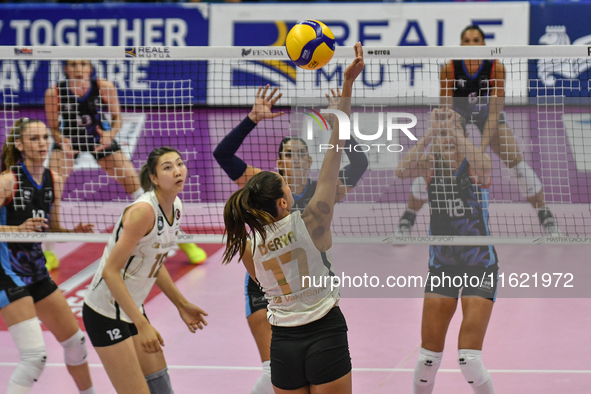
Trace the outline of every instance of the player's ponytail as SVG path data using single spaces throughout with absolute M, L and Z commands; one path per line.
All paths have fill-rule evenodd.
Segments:
M 143 190 L 147 192 L 155 188 L 154 184 L 152 182 L 150 177 L 152 174 L 156 176 L 156 171 L 159 158 L 164 154 L 173 152 L 181 155 L 176 149 L 166 146 L 162 147 L 156 148 L 151 151 L 145 164 L 141 168 L 139 176 L 140 180 L 140 184 Z
M 14 123 L 10 132 L 6 137 L 2 150 L 1 158 L 2 159 L 0 172 L 4 172 L 24 159 L 22 154 L 15 146 L 16 141 L 21 139 L 24 130 L 26 126 L 32 123 L 41 122 L 40 120 L 27 118 L 20 118 Z
M 228 264 L 237 254 L 241 259 L 245 251 L 248 238 L 252 239 L 253 245 L 253 251 L 256 246 L 255 234 L 258 233 L 265 243 L 266 237 L 266 231 L 265 226 L 274 224 L 278 215 L 277 200 L 284 197 L 282 178 L 275 172 L 263 171 L 250 178 L 244 187 L 233 194 L 228 200 L 224 209 L 224 219 L 227 236 L 227 243 L 223 258 L 223 264 Z M 250 234 L 246 227 L 250 228 Z

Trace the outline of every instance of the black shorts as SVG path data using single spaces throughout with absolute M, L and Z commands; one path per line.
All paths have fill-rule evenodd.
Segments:
M 246 316 L 247 318 L 252 314 L 257 311 L 262 309 L 266 310 L 267 308 L 268 302 L 265 297 L 264 293 L 260 287 L 250 276 L 247 271 L 245 282 L 246 311 Z
M 114 345 L 138 334 L 137 327 L 132 323 L 128 323 L 124 321 L 109 318 L 95 311 L 84 302 L 82 313 L 83 319 L 87 334 L 91 342 L 94 347 L 104 347 Z
M 23 287 L 14 287 L 2 290 L 0 290 L 0 308 L 2 308 L 13 302 L 25 297 L 30 296 L 33 298 L 33 302 L 36 303 L 42 300 L 54 292 L 58 287 L 50 276 L 48 276 L 39 281 Z
M 429 268 L 429 276 L 426 283 L 425 289 L 425 293 L 436 294 L 452 298 L 459 298 L 460 292 L 462 297 L 469 296 L 474 296 L 489 299 L 494 302 L 496 298 L 498 274 L 498 264 L 486 268 L 480 267 L 467 267 L 463 268 L 453 267 L 449 267 Z
M 97 160 L 107 157 L 111 155 L 116 152 L 122 150 L 116 140 L 112 140 L 111 145 L 107 148 L 101 151 L 95 152 L 94 150 L 97 145 L 93 143 L 76 143 L 72 142 L 72 149 L 76 151 L 83 152 L 88 152 Z M 54 143 L 52 150 L 57 151 L 61 151 L 62 149 L 60 144 Z M 79 157 L 79 153 L 75 153 L 75 158 Z M 69 138 L 68 135 L 64 137 Z
M 284 390 L 293 390 L 310 385 L 319 385 L 334 381 L 348 374 L 352 368 L 347 336 L 347 327 L 345 319 L 339 307 L 334 307 L 329 313 L 322 318 L 306 325 L 294 327 L 288 327 L 272 326 L 271 357 L 271 379 L 274 386 Z
M 462 126 L 465 132 L 467 124 L 472 124 L 476 126 L 482 135 L 483 134 L 486 123 L 488 119 L 488 115 L 487 117 L 475 118 L 468 118 L 462 117 Z M 506 118 L 506 114 L 503 110 L 499 113 L 498 124 L 501 125 L 507 124 Z

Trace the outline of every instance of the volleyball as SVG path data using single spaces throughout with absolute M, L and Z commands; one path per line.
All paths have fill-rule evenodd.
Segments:
M 334 35 L 330 29 L 323 23 L 315 20 L 306 20 L 298 23 L 291 29 L 286 38 L 286 47 L 288 55 L 293 62 L 298 66 L 307 70 L 315 70 L 324 66 L 330 61 L 334 54 L 335 48 L 335 40 Z

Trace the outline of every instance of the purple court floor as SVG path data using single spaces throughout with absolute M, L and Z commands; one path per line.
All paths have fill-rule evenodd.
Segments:
M 174 389 L 176 394 L 211 393 L 249 393 L 260 372 L 260 363 L 257 351 L 244 317 L 243 281 L 245 272 L 241 265 L 221 266 L 221 251 L 210 257 L 206 265 L 194 268 L 176 282 L 187 298 L 207 311 L 209 324 L 205 330 L 192 335 L 185 327 L 171 303 L 161 294 L 147 303 L 146 309 L 151 321 L 164 338 L 166 356 Z M 582 394 L 591 392 L 591 334 L 591 299 L 531 298 L 499 298 L 496 302 L 484 345 L 484 363 L 491 373 L 497 394 L 553 394 L 557 393 Z M 343 298 L 340 304 L 348 323 L 350 349 L 353 362 L 353 393 L 412 393 L 412 374 L 420 343 L 420 328 L 422 300 L 417 298 Z M 380 259 L 391 266 L 393 272 L 406 264 L 427 264 L 428 246 L 393 247 L 388 245 L 335 245 L 333 254 L 335 266 L 344 260 L 362 265 L 367 263 L 369 254 L 373 261 Z M 459 307 L 449 329 L 442 365 L 437 377 L 434 394 L 468 394 L 472 391 L 462 376 L 456 363 L 458 334 L 462 311 Z M 542 263 L 551 255 L 588 264 L 589 247 L 576 246 L 498 246 L 497 250 L 502 265 L 517 264 L 525 260 Z M 74 394 L 78 392 L 64 367 L 61 347 L 49 332 L 45 332 L 48 355 L 48 365 L 31 393 L 44 394 Z M 0 386 L 3 390 L 18 360 L 18 354 L 7 331 L 0 331 Z M 95 352 L 90 348 L 89 361 L 97 393 L 115 393 Z M 561 266 L 558 262 L 552 266 L 559 271 Z

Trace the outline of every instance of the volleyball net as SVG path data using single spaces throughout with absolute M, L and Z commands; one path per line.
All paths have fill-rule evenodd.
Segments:
M 454 244 L 527 243 L 591 243 L 591 175 L 591 122 L 587 46 L 523 46 L 511 47 L 364 47 L 366 68 L 354 84 L 351 133 L 356 142 L 348 148 L 365 154 L 369 165 L 360 180 L 336 206 L 332 229 L 336 242 Z M 179 149 L 189 169 L 185 190 L 179 195 L 185 206 L 182 242 L 221 242 L 224 228 L 222 213 L 225 200 L 238 188 L 217 164 L 212 153 L 222 139 L 249 114 L 260 86 L 277 86 L 283 95 L 272 110 L 286 114 L 260 122 L 244 141 L 236 154 L 251 166 L 267 170 L 278 170 L 278 146 L 285 136 L 299 137 L 306 142 L 311 161 L 302 176 L 316 179 L 326 150 L 331 127 L 321 112 L 330 104 L 324 96 L 341 87 L 345 68 L 353 58 L 352 48 L 338 47 L 333 60 L 320 71 L 303 71 L 289 61 L 284 47 L 0 47 L 0 141 L 4 141 L 18 118 L 40 119 L 71 138 L 78 157 L 61 160 L 57 168 L 67 176 L 59 211 L 62 226 L 72 230 L 79 222 L 95 224 L 95 234 L 0 232 L 1 240 L 105 242 L 125 206 L 133 201 L 130 177 L 123 164 L 93 157 L 96 129 L 87 126 L 98 120 L 104 129 L 116 128 L 116 142 L 138 173 L 152 149 L 164 145 Z M 416 143 L 399 125 L 417 122 L 407 130 L 419 140 L 428 132 L 433 109 L 442 107 L 440 71 L 451 59 L 495 59 L 505 66 L 505 80 L 471 82 L 471 67 L 464 69 L 467 78 L 458 78 L 446 86 L 454 90 L 475 82 L 482 91 L 493 92 L 495 87 L 504 86 L 504 107 L 494 133 L 509 133 L 513 138 L 496 138 L 487 151 L 492 160 L 491 187 L 487 189 L 488 203 L 480 204 L 492 238 L 485 241 L 479 236 L 429 235 L 430 208 L 427 204 L 419 211 L 409 235 L 395 236 L 400 218 L 404 215 L 411 192 L 424 200 L 429 189 L 413 187 L 414 179 L 398 179 L 395 171 L 403 157 Z M 83 71 L 67 69 L 69 60 L 90 61 L 89 78 L 111 81 L 99 88 L 98 99 L 89 103 L 87 75 Z M 437 206 L 459 220 L 464 215 L 462 206 L 440 193 L 434 197 Z M 483 124 L 476 118 L 462 126 L 473 146 L 480 147 Z M 536 204 L 550 209 L 558 230 L 548 234 L 541 225 Z M 490 103 L 486 98 L 468 97 L 465 104 L 485 113 Z M 83 106 L 96 108 L 97 119 L 85 118 Z M 13 197 L 26 207 L 26 190 Z M 51 148 L 46 166 L 60 154 Z M 343 152 L 342 167 L 349 164 L 348 154 Z M 113 163 L 111 175 L 104 169 Z M 462 188 L 461 181 L 450 188 Z

